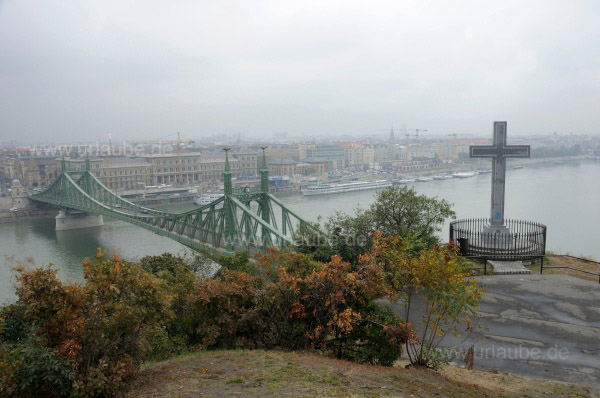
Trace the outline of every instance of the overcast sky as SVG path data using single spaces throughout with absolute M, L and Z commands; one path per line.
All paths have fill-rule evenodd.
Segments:
M 428 129 L 431 134 L 491 132 L 493 120 L 508 120 L 509 135 L 558 132 L 595 133 L 600 131 L 600 1 L 421 1 L 306 1 L 252 1 L 0 0 L 0 141 L 96 140 L 106 138 L 110 132 L 119 139 L 156 138 L 178 131 L 190 138 L 241 132 L 243 138 L 272 137 L 284 132 L 290 137 L 358 135 L 406 125 L 407 129 Z

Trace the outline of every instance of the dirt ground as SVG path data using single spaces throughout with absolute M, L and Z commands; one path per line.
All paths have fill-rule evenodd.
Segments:
M 400 362 L 394 367 L 385 367 L 362 365 L 323 357 L 308 353 L 239 350 L 201 352 L 158 363 L 146 365 L 139 376 L 131 383 L 129 391 L 122 393 L 121 398 L 173 397 L 177 398 L 198 397 L 396 397 L 492 397 L 593 397 L 588 389 L 572 385 L 520 378 L 504 374 L 477 370 L 471 371 L 450 366 L 444 367 L 439 373 L 429 370 L 404 368 L 405 363 Z
M 565 266 L 598 274 L 600 274 L 600 265 L 598 262 L 590 261 L 585 261 L 585 259 L 580 259 L 561 255 L 549 254 L 545 256 L 544 267 L 551 266 Z M 564 268 L 552 269 L 544 268 L 543 274 L 554 275 L 567 275 L 587 280 L 598 282 L 600 277 L 597 275 L 592 275 L 574 270 Z M 483 275 L 483 262 L 477 261 L 473 261 L 474 267 L 478 267 L 473 270 L 473 275 Z M 540 274 L 540 265 L 537 259 L 535 263 L 526 267 L 536 274 Z M 493 273 L 493 267 L 488 266 L 488 272 Z
M 544 264 L 544 266 L 566 266 L 598 274 L 600 274 L 600 264 L 586 261 L 570 257 L 558 255 L 548 255 Z M 555 274 L 568 275 L 592 281 L 599 282 L 599 276 L 586 274 L 585 273 L 567 269 L 544 269 L 543 274 Z M 539 273 L 540 269 L 539 263 L 530 268 L 535 273 Z

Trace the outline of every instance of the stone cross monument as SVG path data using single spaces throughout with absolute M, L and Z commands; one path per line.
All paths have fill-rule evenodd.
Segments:
M 506 158 L 526 158 L 530 157 L 530 145 L 507 145 L 507 122 L 494 122 L 493 139 L 493 145 L 470 146 L 470 157 L 475 158 L 492 158 L 492 177 L 491 208 L 490 225 L 489 232 L 496 233 L 508 233 L 508 229 L 505 225 L 504 213 L 505 191 Z

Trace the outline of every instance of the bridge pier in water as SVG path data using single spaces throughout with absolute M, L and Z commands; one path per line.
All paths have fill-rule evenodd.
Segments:
M 59 213 L 55 218 L 56 222 L 56 227 L 54 228 L 58 231 L 85 228 L 95 227 L 104 225 L 103 219 L 103 215 L 94 214 L 83 212 L 70 212 L 63 209 Z

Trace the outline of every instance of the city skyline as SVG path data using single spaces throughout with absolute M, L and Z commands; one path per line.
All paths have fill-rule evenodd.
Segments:
M 202 134 L 190 135 L 180 135 L 186 140 L 194 140 L 194 144 L 217 145 L 237 142 L 251 144 L 262 142 L 275 143 L 324 142 L 344 142 L 383 141 L 389 140 L 390 130 L 377 129 L 372 133 L 363 133 L 353 134 L 343 133 L 328 136 L 304 134 L 295 136 L 282 132 L 275 133 L 271 136 L 254 137 L 243 133 Z M 43 138 L 38 140 L 25 137 L 10 139 L 0 140 L 0 147 L 24 146 L 42 148 L 49 146 L 66 145 L 108 145 L 111 141 L 115 145 L 130 145 L 143 139 L 146 135 L 132 135 L 128 138 L 124 138 L 117 134 L 108 133 L 100 137 L 92 137 L 80 139 L 64 140 L 49 138 Z M 470 134 L 439 132 L 432 132 L 426 129 L 420 132 L 419 138 L 424 141 L 431 140 L 440 141 L 451 140 L 488 139 L 489 132 L 483 131 Z M 515 133 L 510 140 L 516 140 L 555 137 L 565 138 L 570 136 L 595 138 L 600 136 L 600 132 L 590 132 L 555 131 L 543 133 Z M 395 141 L 401 144 L 406 142 L 408 133 L 411 141 L 415 140 L 415 129 L 408 129 L 404 130 L 394 128 Z M 177 132 L 161 137 L 151 139 L 168 147 L 177 136 Z

